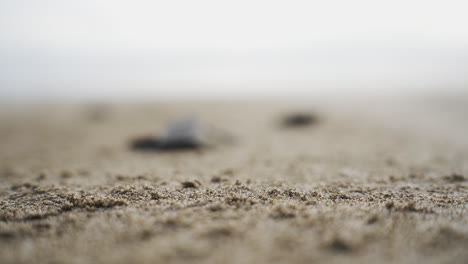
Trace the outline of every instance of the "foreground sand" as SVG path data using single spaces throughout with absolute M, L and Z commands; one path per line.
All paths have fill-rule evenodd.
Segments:
M 15 107 L 2 110 L 0 119 L 0 263 L 182 263 L 187 262 L 220 263 L 325 262 L 367 263 L 384 262 L 415 263 L 466 263 L 468 256 L 467 176 L 468 172 L 468 105 L 466 100 L 428 99 L 424 100 L 387 100 L 344 104 L 319 102 L 286 104 L 226 103 L 197 103 L 83 106 L 31 106 L 25 109 Z M 218 145 L 198 151 L 147 153 L 135 152 L 128 148 L 130 138 L 160 130 L 168 121 L 193 113 L 210 125 L 230 132 L 237 138 L 233 144 Z M 299 109 L 312 109 L 321 116 L 321 122 L 304 129 L 287 129 L 279 127 L 277 123 L 282 114 Z M 191 182 L 196 188 L 184 188 L 183 182 Z

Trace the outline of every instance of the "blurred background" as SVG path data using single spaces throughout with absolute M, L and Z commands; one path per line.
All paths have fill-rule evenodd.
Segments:
M 273 98 L 310 96 L 413 95 L 437 93 L 458 94 L 466 91 L 468 62 L 468 3 L 464 1 L 399 0 L 391 1 L 356 0 L 302 1 L 245 0 L 229 1 L 195 1 L 89 0 L 75 1 L 53 0 L 1 0 L 0 5 L 0 99 L 1 103 L 116 101 L 228 98 Z

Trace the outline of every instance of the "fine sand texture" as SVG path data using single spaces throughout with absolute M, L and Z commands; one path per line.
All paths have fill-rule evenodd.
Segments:
M 464 98 L 434 98 L 399 98 L 347 100 L 316 100 L 296 102 L 195 102 L 126 104 L 52 105 L 4 106 L 0 112 L 0 263 L 304 263 L 468 263 L 468 100 Z M 140 151 L 130 148 L 133 139 L 160 133 L 169 122 L 185 116 L 196 116 L 207 127 L 215 128 L 218 134 L 229 135 L 230 140 L 215 140 L 201 149 Z M 283 126 L 281 121 L 283 117 L 296 112 L 313 114 L 318 118 L 308 126 Z

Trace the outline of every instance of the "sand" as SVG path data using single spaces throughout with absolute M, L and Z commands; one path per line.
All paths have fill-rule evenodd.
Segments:
M 5 106 L 0 115 L 0 263 L 285 263 L 341 263 L 466 263 L 468 256 L 467 176 L 468 172 L 468 101 L 463 98 L 419 98 L 407 99 L 390 98 L 377 100 L 291 102 L 287 103 L 217 102 L 74 105 Z M 236 140 L 228 144 L 215 144 L 199 150 L 151 152 L 138 152 L 128 147 L 132 139 L 161 131 L 168 122 L 192 114 L 207 124 L 232 135 Z M 312 111 L 320 120 L 303 128 L 281 127 L 281 116 L 296 111 Z

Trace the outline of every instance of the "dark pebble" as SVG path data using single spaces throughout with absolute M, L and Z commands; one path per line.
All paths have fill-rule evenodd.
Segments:
M 183 188 L 197 188 L 200 184 L 198 182 L 186 181 L 184 182 L 181 183 L 181 184 Z
M 296 114 L 291 114 L 284 117 L 282 123 L 283 127 L 303 127 L 307 126 L 312 125 L 318 122 L 318 117 L 312 114 L 308 113 L 294 113 Z

